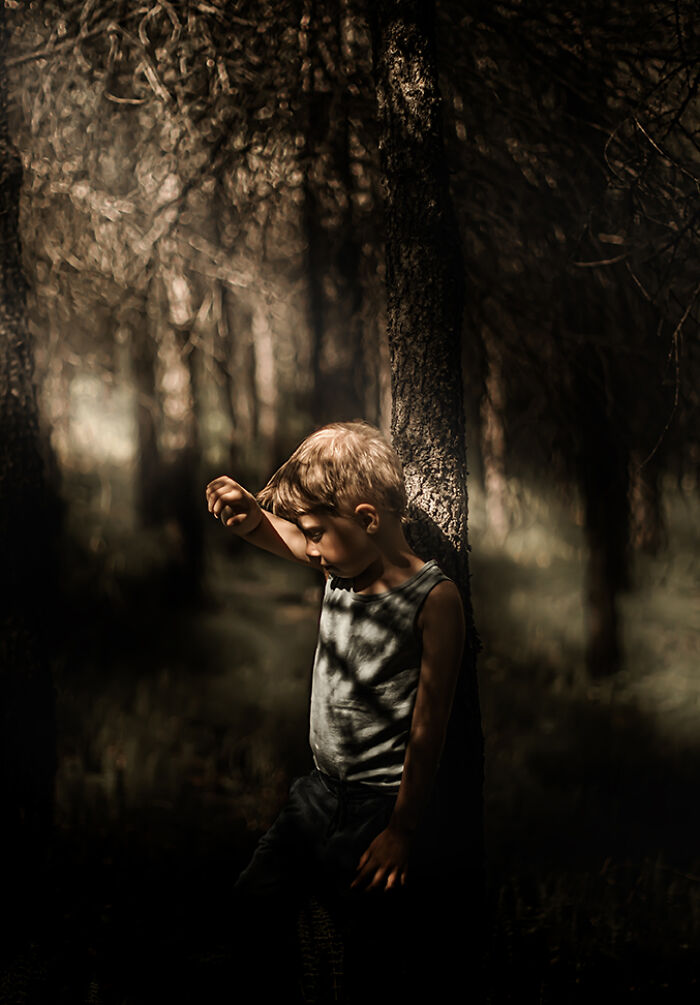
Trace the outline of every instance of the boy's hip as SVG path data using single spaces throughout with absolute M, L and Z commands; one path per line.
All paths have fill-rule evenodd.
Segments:
M 392 812 L 396 796 L 372 789 L 360 783 L 346 782 L 323 774 L 316 768 L 308 774 L 295 779 L 290 788 L 288 800 L 271 827 L 261 838 L 251 861 L 240 877 L 237 887 L 240 892 L 278 893 L 303 888 L 309 891 L 318 886 L 337 893 L 348 890 L 361 856 L 376 835 L 386 827 Z

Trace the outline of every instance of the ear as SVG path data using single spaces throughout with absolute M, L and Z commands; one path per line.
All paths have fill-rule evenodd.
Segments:
M 379 527 L 380 517 L 377 509 L 372 503 L 361 503 L 356 506 L 354 512 L 355 517 L 368 534 L 375 534 Z

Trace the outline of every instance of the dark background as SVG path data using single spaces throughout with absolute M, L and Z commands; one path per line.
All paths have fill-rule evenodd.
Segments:
M 49 859 L 50 907 L 4 977 L 3 1000 L 109 1003 L 213 999 L 236 983 L 227 901 L 232 881 L 309 758 L 306 741 L 309 676 L 320 593 L 314 575 L 248 549 L 209 518 L 203 497 L 207 480 L 227 471 L 255 490 L 304 435 L 322 421 L 361 416 L 389 428 L 390 372 L 385 335 L 382 207 L 369 33 L 362 8 L 348 3 L 65 3 L 7 3 L 10 126 L 24 165 L 20 231 L 53 517 L 51 532 L 57 575 L 45 610 L 58 712 L 55 828 Z M 463 244 L 467 290 L 464 342 L 473 603 L 483 647 L 478 666 L 486 747 L 487 927 L 492 936 L 486 974 L 492 1002 L 588 1002 L 603 993 L 648 1002 L 689 1000 L 696 987 L 700 919 L 697 792 L 700 695 L 698 676 L 697 171 L 697 16 L 691 4 L 616 2 L 552 8 L 546 4 L 438 4 L 436 30 L 448 165 Z

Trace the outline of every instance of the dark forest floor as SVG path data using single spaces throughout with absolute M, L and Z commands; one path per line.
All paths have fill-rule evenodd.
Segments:
M 69 590 L 65 638 L 56 662 L 60 735 L 56 833 L 47 879 L 48 905 L 32 930 L 32 945 L 5 943 L 0 1002 L 38 1002 L 44 1005 L 140 1005 L 147 1003 L 236 1001 L 235 948 L 227 897 L 234 878 L 283 800 L 291 778 L 308 768 L 306 705 L 318 599 L 318 584 L 304 571 L 234 545 L 227 551 L 212 532 L 205 595 L 192 608 L 178 593 L 173 568 L 143 574 L 143 548 L 122 551 L 119 569 L 85 559 Z M 615 681 L 591 686 L 584 680 L 581 651 L 580 554 L 575 537 L 544 532 L 536 520 L 501 549 L 474 546 L 473 584 L 477 621 L 484 644 L 479 666 L 486 744 L 489 955 L 485 963 L 491 1004 L 593 1002 L 603 996 L 648 1003 L 698 1001 L 700 930 L 700 836 L 697 782 L 700 772 L 700 682 L 697 678 L 699 627 L 692 600 L 698 586 L 690 532 L 680 513 L 667 557 L 638 563 L 638 589 L 625 600 L 628 667 Z M 464 1001 L 469 998 L 467 950 Z

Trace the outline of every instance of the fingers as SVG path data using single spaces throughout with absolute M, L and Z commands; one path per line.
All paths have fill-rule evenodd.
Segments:
M 384 886 L 384 891 L 389 892 L 393 890 L 397 890 L 406 885 L 407 877 L 406 870 L 401 868 L 399 865 L 394 870 L 389 873 Z
M 235 492 L 223 486 L 212 492 L 208 497 L 208 510 L 218 516 L 225 505 L 235 502 Z
M 227 515 L 222 515 L 222 521 L 226 527 L 236 526 L 244 522 L 248 517 L 248 513 L 238 513 L 240 514 Z
M 229 499 L 228 494 L 225 496 L 216 496 L 210 507 L 210 511 L 218 518 L 225 507 L 236 500 L 233 499 Z
M 401 870 L 397 867 L 390 873 L 386 881 L 386 890 L 390 890 L 395 888 L 399 886 L 401 881 Z
M 241 489 L 243 487 L 229 476 L 220 476 L 208 483 L 205 490 L 207 497 L 224 487 L 235 488 Z
M 234 480 L 229 477 L 231 476 L 219 476 L 208 483 L 206 488 L 207 492 L 216 488 L 225 483 L 233 483 L 235 484 Z
M 362 888 L 367 892 L 383 884 L 384 870 L 368 863 L 357 875 L 351 884 L 351 889 L 357 889 Z
M 247 511 L 249 507 L 246 500 L 247 494 L 237 482 L 227 476 L 222 476 L 209 483 L 206 488 L 208 511 L 218 518 L 226 507 L 230 508 L 232 515 Z
M 351 885 L 351 889 L 363 888 L 365 893 L 375 890 L 389 891 L 405 886 L 407 877 L 406 869 L 400 865 L 382 865 L 372 860 L 370 855 L 366 852 L 358 862 L 357 874 Z
M 370 866 L 370 869 L 358 875 L 351 885 L 351 889 L 362 887 L 365 893 L 373 891 L 381 891 L 388 892 L 398 889 L 406 885 L 406 873 L 397 867 L 392 871 L 382 867 L 374 868 Z
M 350 885 L 351 889 L 363 888 L 366 893 L 379 890 L 390 891 L 406 885 L 407 873 L 407 856 L 401 848 L 395 847 L 391 840 L 387 838 L 386 832 L 381 832 L 360 857 L 356 870 L 356 876 Z
M 232 488 L 240 488 L 237 482 L 236 482 L 228 476 L 220 476 L 207 484 L 205 492 L 208 500 L 215 498 L 217 492 L 225 487 Z
M 360 887 L 364 885 L 368 871 L 367 868 L 360 870 L 358 866 L 358 871 L 356 876 L 351 883 L 351 889 L 355 889 Z
M 351 884 L 351 888 L 357 888 L 365 885 L 374 872 L 375 868 L 371 861 L 371 854 L 368 849 L 362 856 L 358 864 L 355 878 Z
M 378 868 L 372 880 L 366 888 L 367 892 L 374 890 L 384 889 L 386 885 L 386 870 L 382 868 Z

